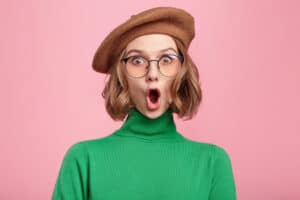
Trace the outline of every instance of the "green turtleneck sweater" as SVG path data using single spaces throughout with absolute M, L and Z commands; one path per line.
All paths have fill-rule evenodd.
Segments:
M 236 200 L 236 192 L 233 173 L 230 158 L 223 148 L 213 144 L 199 142 L 188 139 L 178 132 L 177 133 L 172 113 L 170 109 L 157 118 L 151 119 L 145 116 L 136 109 L 131 109 L 126 120 L 120 128 L 111 134 L 105 137 L 78 142 L 72 145 L 65 154 L 56 182 L 52 196 L 52 200 L 149 200 Z

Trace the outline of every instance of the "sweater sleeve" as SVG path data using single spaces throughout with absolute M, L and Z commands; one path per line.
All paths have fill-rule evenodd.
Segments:
M 69 148 L 64 156 L 54 188 L 52 195 L 52 200 L 84 200 L 88 199 L 88 158 L 84 143 L 80 142 L 74 144 Z
M 236 200 L 236 190 L 233 172 L 230 158 L 228 154 L 223 148 L 216 145 L 213 145 L 213 169 L 212 182 L 209 200 Z

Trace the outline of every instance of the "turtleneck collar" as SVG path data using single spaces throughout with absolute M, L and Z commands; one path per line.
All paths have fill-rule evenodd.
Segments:
M 184 138 L 180 133 L 177 132 L 176 127 L 171 109 L 166 110 L 162 115 L 158 117 L 153 119 L 148 117 L 143 114 L 136 108 L 132 108 L 129 112 L 127 117 L 125 121 L 119 130 L 114 134 L 121 136 L 126 136 L 133 137 L 144 140 L 176 140 Z

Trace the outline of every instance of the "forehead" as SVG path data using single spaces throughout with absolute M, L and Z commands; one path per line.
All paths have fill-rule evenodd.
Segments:
M 128 44 L 125 49 L 126 54 L 127 54 L 134 51 L 135 50 L 139 50 L 136 52 L 146 52 L 149 54 L 154 54 L 159 53 L 163 51 L 166 51 L 177 52 L 177 48 L 176 44 L 174 40 L 171 36 L 163 34 L 150 34 L 146 35 L 140 36 L 136 38 L 129 43 Z

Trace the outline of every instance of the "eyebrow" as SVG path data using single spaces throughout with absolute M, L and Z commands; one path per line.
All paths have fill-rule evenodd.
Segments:
M 132 49 L 127 52 L 127 50 L 124 55 L 126 56 L 131 53 L 134 52 L 141 53 L 145 53 L 145 51 L 138 49 Z M 175 52 L 178 53 L 174 48 L 170 47 L 168 48 L 166 48 L 159 51 L 159 53 L 166 52 L 164 51 L 171 50 Z

